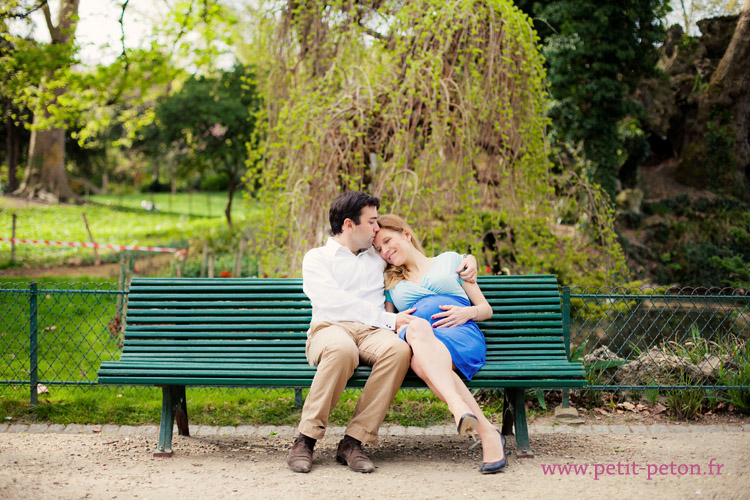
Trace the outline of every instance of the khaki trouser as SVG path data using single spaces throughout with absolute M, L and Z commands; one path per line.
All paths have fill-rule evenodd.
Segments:
M 376 444 L 378 430 L 397 391 L 400 387 L 410 364 L 411 352 L 407 343 L 399 339 L 393 331 L 376 328 L 356 322 L 320 322 L 312 324 L 306 346 L 307 361 L 317 369 L 302 411 L 299 432 L 312 438 L 319 439 L 324 435 L 330 413 L 336 405 L 356 367 L 361 363 L 372 366 L 372 370 L 355 408 L 353 416 L 346 430 L 346 434 L 367 444 Z

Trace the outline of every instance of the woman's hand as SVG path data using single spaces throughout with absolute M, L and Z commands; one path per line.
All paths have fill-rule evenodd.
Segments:
M 432 324 L 432 328 L 449 327 L 459 326 L 467 322 L 476 318 L 478 312 L 475 306 L 464 307 L 451 305 L 442 305 L 438 307 L 446 312 L 437 313 L 431 316 L 431 319 L 440 319 Z
M 476 259 L 473 255 L 469 254 L 462 261 L 459 267 L 455 272 L 458 272 L 461 279 L 470 283 L 476 283 L 476 280 L 478 272 L 478 268 Z

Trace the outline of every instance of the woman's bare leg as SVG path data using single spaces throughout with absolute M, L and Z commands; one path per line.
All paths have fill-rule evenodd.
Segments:
M 463 381 L 451 368 L 452 388 L 447 388 L 448 392 L 456 394 L 461 397 L 469 411 L 477 417 L 479 424 L 477 431 L 482 441 L 483 455 L 483 461 L 489 463 L 501 460 L 504 455 L 501 438 L 495 427 L 484 415 L 480 407 Z M 434 384 L 420 360 L 420 356 L 413 355 L 411 365 L 412 370 L 420 377 L 440 400 L 447 403 L 445 396 L 438 386 Z M 457 415 L 451 410 L 457 422 L 466 411 Z M 444 345 L 438 341 L 443 347 L 447 351 Z
M 436 338 L 431 326 L 424 320 L 410 322 L 408 327 L 406 338 L 412 349 L 412 368 L 415 372 L 441 400 L 447 404 L 457 423 L 464 414 L 473 412 L 464 397 L 457 389 L 454 378 L 455 374 L 452 369 L 452 361 L 450 353 L 443 343 Z
M 457 373 L 453 372 L 454 380 L 457 392 L 461 395 L 479 421 L 479 425 L 477 431 L 482 441 L 483 455 L 483 461 L 489 463 L 501 460 L 504 456 L 502 445 L 501 437 L 496 428 L 484 415 L 476 400 Z

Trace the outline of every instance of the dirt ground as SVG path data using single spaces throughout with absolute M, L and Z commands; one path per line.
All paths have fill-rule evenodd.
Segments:
M 644 427 L 629 434 L 565 433 L 558 427 L 530 434 L 535 458 L 519 459 L 511 453 L 508 466 L 500 475 L 482 476 L 478 471 L 481 459 L 481 449 L 467 450 L 467 440 L 454 436 L 383 436 L 377 446 L 365 448 L 378 467 L 374 474 L 358 474 L 335 462 L 335 448 L 340 435 L 327 436 L 317 444 L 312 473 L 299 475 L 286 468 L 285 459 L 292 438 L 288 436 L 245 435 L 174 437 L 172 458 L 153 458 L 157 435 L 154 431 L 131 434 L 1 433 L 0 438 L 0 499 L 137 499 L 174 498 L 207 500 L 221 498 L 254 499 L 328 499 L 349 498 L 372 499 L 486 499 L 513 498 L 535 499 L 568 498 L 607 499 L 616 494 L 618 498 L 699 499 L 750 499 L 750 432 L 720 430 L 719 426 L 685 426 L 682 431 L 652 432 Z M 546 475 L 542 467 L 551 464 L 590 464 L 586 474 Z M 514 438 L 508 439 L 508 451 L 514 451 Z

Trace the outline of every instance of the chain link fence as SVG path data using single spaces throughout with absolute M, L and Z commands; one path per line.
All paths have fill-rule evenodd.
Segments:
M 735 289 L 691 289 L 669 290 L 630 289 L 594 289 L 573 287 L 562 289 L 564 317 L 569 331 L 571 359 L 583 361 L 592 390 L 678 389 L 689 388 L 747 390 L 750 386 L 750 293 Z M 52 385 L 90 388 L 96 385 L 97 371 L 102 361 L 118 359 L 122 347 L 123 315 L 127 292 L 122 285 L 110 283 L 36 283 L 0 282 L 0 382 L 0 386 L 29 386 L 31 402 L 36 402 L 37 393 Z
M 82 387 L 96 385 L 97 370 L 102 361 L 116 359 L 122 347 L 122 331 L 125 291 L 110 283 L 30 283 L 0 282 L 0 359 L 0 385 L 29 385 L 33 403 L 36 399 L 36 393 L 44 391 L 44 386 L 57 385 Z
M 612 390 L 673 389 L 697 388 L 704 389 L 747 389 L 750 385 L 750 294 L 740 289 L 683 288 L 679 289 L 610 289 L 572 288 L 563 290 L 563 303 L 569 303 L 571 358 L 582 360 L 586 369 L 590 389 Z

